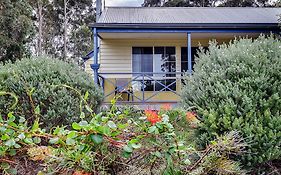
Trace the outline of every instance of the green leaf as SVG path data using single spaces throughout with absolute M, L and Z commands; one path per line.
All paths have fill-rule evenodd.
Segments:
M 5 132 L 6 130 L 6 128 L 1 126 L 0 127 L 0 132 Z
M 102 122 L 104 122 L 108 121 L 109 118 L 104 116 L 101 118 Z
M 58 135 L 59 131 L 60 133 L 61 128 L 57 127 L 56 128 L 53 133 L 54 135 Z
M 139 139 L 133 139 L 129 141 L 130 144 L 139 143 Z
M 9 112 L 7 116 L 9 117 L 7 118 L 11 118 L 14 117 L 13 112 Z
M 32 138 L 26 138 L 25 137 L 24 142 L 28 144 L 32 144 L 33 142 Z
M 150 128 L 149 126 L 148 133 L 152 133 L 157 129 L 156 126 L 151 126 Z
M 137 144 L 133 143 L 132 145 L 131 143 L 132 148 L 137 149 L 141 148 L 142 145 L 141 144 Z
M 52 137 L 49 141 L 50 144 L 57 144 L 59 142 L 59 138 L 57 137 L 53 138 Z
M 72 122 L 72 128 L 76 130 L 81 130 L 82 128 L 78 123 L 74 122 L 73 124 Z
M 24 133 L 20 133 L 22 134 L 18 135 L 18 138 L 21 139 L 21 140 L 25 138 L 25 134 Z
M 87 101 L 89 96 L 89 92 L 87 90 L 84 96 L 84 100 Z
M 7 173 L 11 175 L 17 175 L 17 169 L 13 168 L 11 168 L 7 170 Z
M 38 105 L 35 109 L 34 111 L 35 115 L 40 115 L 40 106 Z
M 9 163 L 3 162 L 0 164 L 0 169 L 4 169 L 5 170 L 10 169 L 10 167 Z
M 133 152 L 133 148 L 129 145 L 125 145 L 123 148 L 124 151 L 128 153 L 132 153 Z
M 127 123 L 125 124 L 118 124 L 118 128 L 120 129 L 124 129 L 129 126 L 128 125 Z
M 32 132 L 36 132 L 39 128 L 39 119 L 36 119 L 33 125 L 31 130 Z
M 88 112 L 92 113 L 93 111 L 87 104 L 85 107 Z
M 76 137 L 77 135 L 75 131 L 71 131 L 67 136 L 67 138 L 72 139 Z
M 97 128 L 97 132 L 98 131 L 104 135 L 105 135 L 109 136 L 111 133 L 110 128 L 107 126 L 98 126 Z
M 129 158 L 130 157 L 132 153 L 131 153 L 124 151 L 122 155 L 124 158 Z
M 33 93 L 36 89 L 34 87 L 27 93 L 30 95 L 34 94 Z
M 1 140 L 5 141 L 11 138 L 10 137 L 10 136 L 6 134 L 5 134 L 1 136 Z
M 13 118 L 13 121 L 8 120 L 10 121 L 8 121 L 8 125 L 12 126 L 13 127 L 17 128 L 19 126 L 14 122 L 13 122 L 15 118 Z M 12 119 L 12 118 L 11 117 L 11 119 Z
M 80 117 L 80 119 L 84 119 L 85 117 L 85 113 L 83 112 L 81 112 Z
M 191 162 L 188 158 L 184 160 L 184 164 L 187 165 L 191 165 Z
M 66 144 L 69 145 L 74 145 L 76 143 L 74 139 L 70 138 L 67 138 L 66 140 Z
M 37 137 L 36 137 L 34 138 L 33 139 L 34 143 L 38 144 L 41 143 L 41 138 Z
M 117 128 L 116 124 L 112 121 L 108 121 L 108 123 L 107 123 L 110 128 L 115 129 Z
M 11 149 L 9 152 L 10 157 L 11 156 L 15 156 L 17 153 L 15 149 Z
M 11 115 L 13 116 L 10 116 L 7 122 L 10 124 L 11 123 L 15 121 L 15 116 Z
M 87 126 L 88 124 L 88 122 L 83 120 L 84 121 L 80 121 L 79 123 L 80 127 Z
M 158 151 L 157 151 L 153 154 L 159 158 L 163 157 L 162 156 L 162 154 Z
M 16 144 L 13 146 L 17 149 L 21 148 L 21 145 L 20 145 L 16 143 Z
M 27 120 L 23 117 L 20 117 L 19 122 L 19 123 L 23 123 Z
M 7 140 L 4 144 L 9 147 L 11 147 L 15 145 L 16 143 L 14 139 L 9 139 L 11 140 Z
M 103 141 L 103 136 L 98 134 L 94 135 L 93 133 L 91 136 L 90 134 L 90 137 L 95 144 L 101 144 Z

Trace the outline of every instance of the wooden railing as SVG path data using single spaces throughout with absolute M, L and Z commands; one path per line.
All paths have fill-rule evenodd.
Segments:
M 123 99 L 124 100 L 118 102 L 129 103 L 177 103 L 179 100 L 169 100 L 169 97 L 162 99 L 158 100 L 154 100 L 154 98 L 161 93 L 166 92 L 171 92 L 168 94 L 175 94 L 174 96 L 180 97 L 179 91 L 181 88 L 183 81 L 182 82 L 184 73 L 180 72 L 140 72 L 136 73 L 99 73 L 99 84 L 103 89 L 105 93 L 105 99 L 107 99 L 105 103 L 109 102 L 108 98 L 115 95 L 120 94 L 127 94 L 128 96 L 127 100 Z M 121 79 L 128 79 L 121 84 L 117 82 Z M 150 88 L 147 84 L 151 84 Z M 109 92 L 108 89 L 112 89 Z

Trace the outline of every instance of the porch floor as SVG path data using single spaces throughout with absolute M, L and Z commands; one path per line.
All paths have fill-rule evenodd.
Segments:
M 135 109 L 142 110 L 150 109 L 151 110 L 160 110 L 163 105 L 167 104 L 171 105 L 172 108 L 178 107 L 180 104 L 179 102 L 165 103 L 155 102 L 139 103 L 131 103 L 121 102 L 117 102 L 116 106 L 120 107 L 121 106 L 131 106 L 135 108 Z M 102 103 L 101 108 L 105 108 L 105 109 L 110 107 L 111 104 L 109 103 L 104 103 L 106 102 Z

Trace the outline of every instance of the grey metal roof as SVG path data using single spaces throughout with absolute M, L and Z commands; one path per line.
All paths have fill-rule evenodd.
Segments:
M 138 24 L 199 24 L 263 24 L 277 24 L 279 17 L 277 16 L 281 14 L 281 8 L 234 8 L 228 7 L 204 8 L 192 7 L 194 8 L 186 7 L 171 7 L 167 8 L 161 7 L 162 8 L 152 7 L 148 8 L 140 7 L 107 7 L 103 12 L 99 20 L 96 25 L 102 24 L 106 25 L 107 24 L 125 24 L 129 25 Z

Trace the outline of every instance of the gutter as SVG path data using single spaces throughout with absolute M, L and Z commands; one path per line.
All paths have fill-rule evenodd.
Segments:
M 279 26 L 280 27 L 278 23 L 183 23 L 179 24 L 175 23 L 167 24 L 169 23 L 139 23 L 135 24 L 117 23 L 93 23 L 95 24 L 90 24 L 90 27 L 95 28 L 102 28 L 125 29 L 155 29 L 238 29 L 236 28 L 243 29 L 279 29 Z

